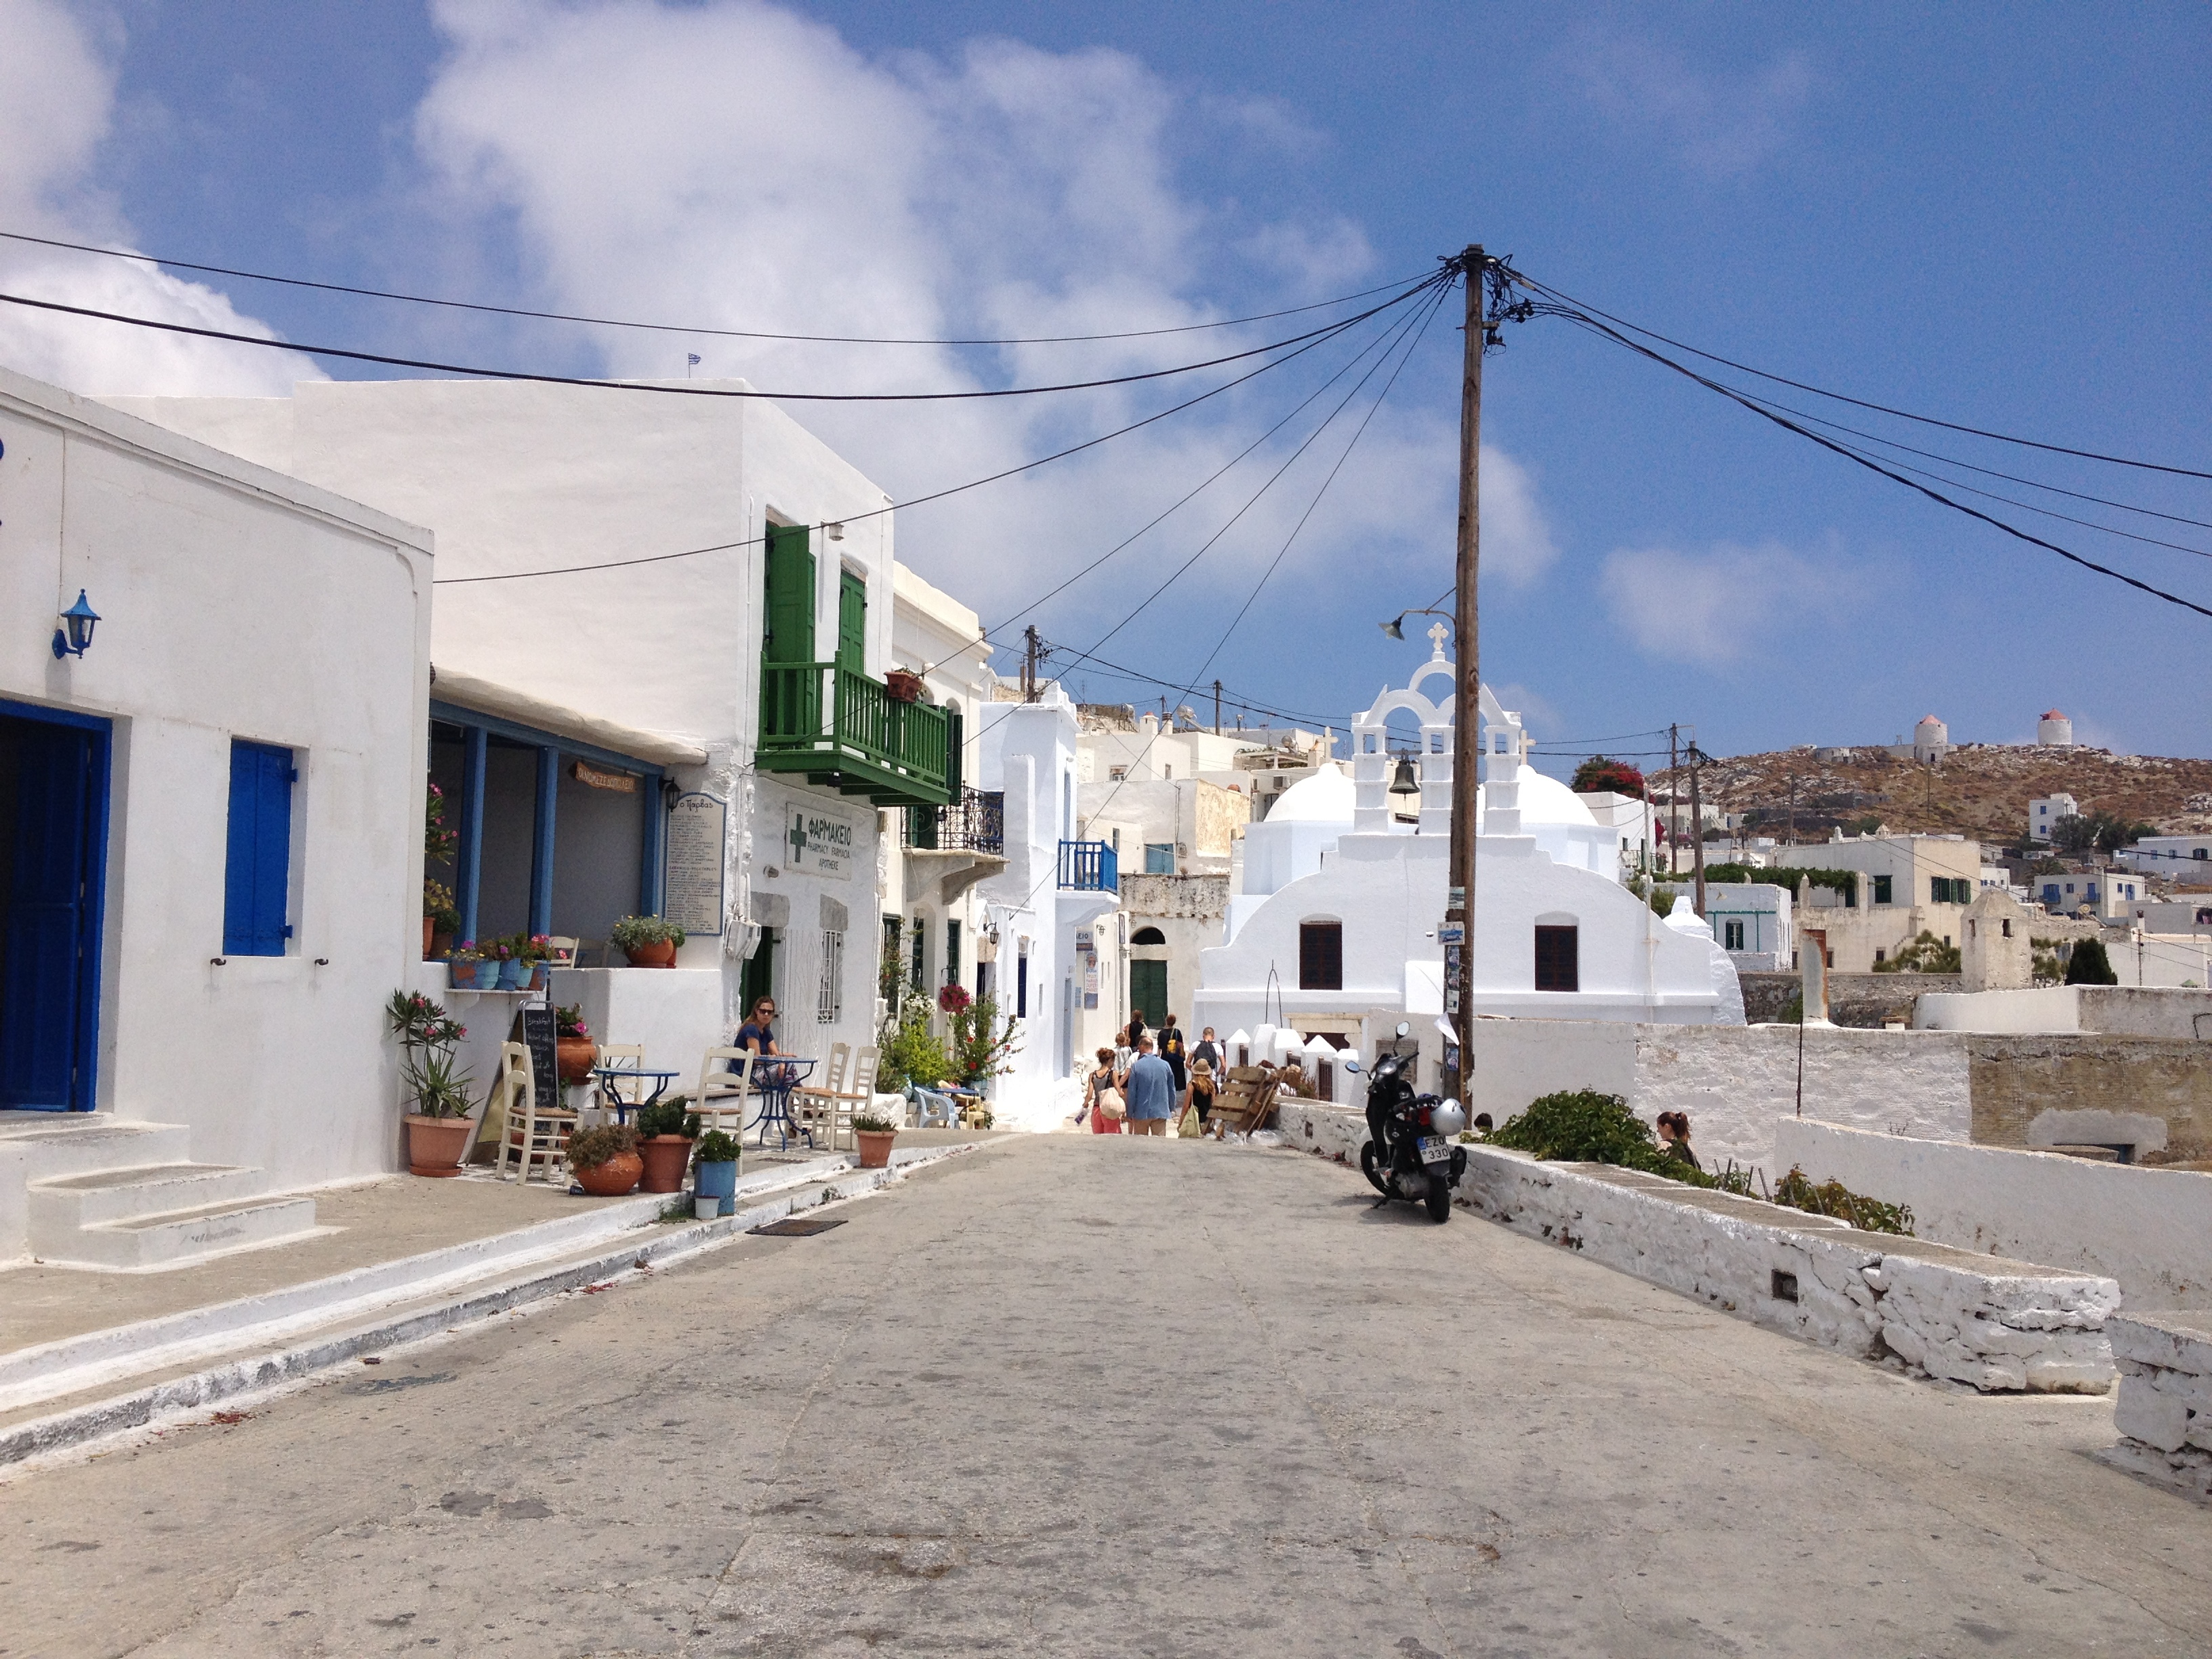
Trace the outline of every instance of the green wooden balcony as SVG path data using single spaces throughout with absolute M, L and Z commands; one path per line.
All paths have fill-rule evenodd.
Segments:
M 810 782 L 867 797 L 877 805 L 945 805 L 957 792 L 953 769 L 951 714 L 945 708 L 894 700 L 883 683 L 834 663 L 763 664 L 757 769 L 763 773 L 804 774 Z

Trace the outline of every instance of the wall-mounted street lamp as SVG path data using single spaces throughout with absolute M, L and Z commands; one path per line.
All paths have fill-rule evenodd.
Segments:
M 91 642 L 95 625 L 100 618 L 90 606 L 85 591 L 82 588 L 75 603 L 59 615 L 60 626 L 56 629 L 52 641 L 53 655 L 58 659 L 67 656 L 82 657 Z
M 1402 611 L 1393 620 L 1378 624 L 1383 632 L 1392 639 L 1401 640 L 1405 637 L 1402 629 L 1403 622 L 1409 616 L 1426 614 L 1445 618 L 1449 621 L 1455 621 L 1451 613 L 1431 608 L 1420 608 Z

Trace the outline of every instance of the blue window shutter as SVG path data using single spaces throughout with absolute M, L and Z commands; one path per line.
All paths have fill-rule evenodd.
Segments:
M 282 955 L 291 930 L 287 920 L 292 792 L 295 774 L 291 750 L 236 739 L 233 744 L 226 870 L 223 949 L 226 955 Z

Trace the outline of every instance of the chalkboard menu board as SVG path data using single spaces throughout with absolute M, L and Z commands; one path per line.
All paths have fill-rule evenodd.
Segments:
M 718 936 L 723 932 L 726 823 L 727 809 L 725 802 L 700 792 L 680 796 L 668 820 L 664 916 L 690 936 Z
M 546 1004 L 526 1004 L 519 1010 L 522 1042 L 529 1053 L 534 1095 L 539 1110 L 561 1107 L 562 1100 L 557 1070 L 556 1018 L 552 1007 Z

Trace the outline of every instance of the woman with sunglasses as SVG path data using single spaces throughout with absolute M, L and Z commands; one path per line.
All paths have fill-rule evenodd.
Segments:
M 763 995 L 756 999 L 747 1019 L 738 1032 L 737 1046 L 763 1057 L 779 1055 L 782 1053 L 775 1039 L 772 1024 L 778 1012 L 773 998 Z M 757 1060 L 753 1074 L 757 1078 L 767 1075 L 783 1082 L 793 1068 L 787 1066 L 765 1066 Z

